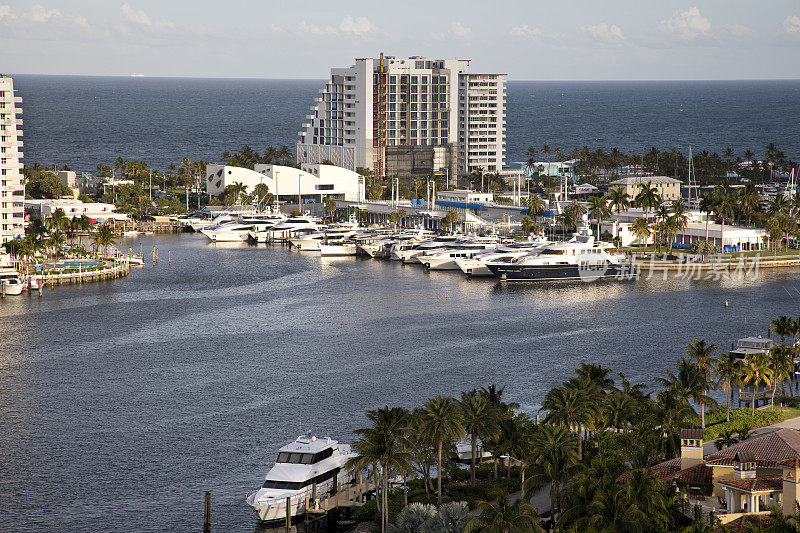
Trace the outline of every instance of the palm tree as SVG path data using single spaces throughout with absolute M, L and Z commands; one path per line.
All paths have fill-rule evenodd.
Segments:
M 684 231 L 688 225 L 688 219 L 687 210 L 681 200 L 672 201 L 670 221 L 670 226 L 676 233 Z M 672 243 L 670 242 L 669 247 L 670 253 L 671 251 Z
M 631 226 L 631 231 L 636 237 L 637 241 L 638 241 L 645 246 L 647 245 L 647 238 L 651 235 L 651 231 L 650 226 L 646 218 L 640 217 L 633 222 Z
M 735 435 L 735 431 L 731 429 L 732 430 L 725 430 L 721 432 L 719 437 L 715 440 L 715 446 L 717 450 L 721 450 L 722 448 L 731 446 L 739 442 L 739 439 Z
M 520 222 L 522 231 L 525 236 L 529 235 L 533 232 L 534 233 L 541 233 L 542 229 L 540 225 L 535 222 L 531 217 L 526 215 L 522 217 Z
M 650 209 L 656 209 L 661 202 L 661 199 L 656 188 L 651 186 L 651 181 L 646 184 L 640 183 L 638 186 L 639 190 L 634 199 L 635 204 L 644 210 L 644 214 L 645 218 L 648 218 L 648 213 Z
M 783 384 L 785 380 L 790 378 L 794 369 L 792 355 L 792 351 L 790 347 L 781 344 L 771 348 L 769 352 L 767 364 L 772 375 L 772 390 L 771 401 L 772 409 L 774 409 L 774 399 L 776 390 L 779 383 Z
M 326 197 L 324 201 L 324 209 L 328 214 L 332 222 L 333 220 L 333 214 L 337 208 L 336 201 L 330 197 Z
M 494 502 L 480 501 L 478 507 L 480 514 L 471 518 L 464 529 L 464 533 L 518 533 L 527 532 L 534 533 L 545 532 L 539 523 L 538 512 L 534 506 L 528 502 L 518 499 L 512 504 L 505 495 L 498 495 Z
M 566 481 L 578 462 L 578 457 L 574 448 L 574 440 L 567 427 L 544 424 L 536 426 L 532 446 L 536 453 L 536 457 L 532 464 L 527 469 L 529 476 L 525 486 L 525 491 L 528 495 L 550 484 L 551 489 L 551 510 L 556 514 L 560 508 L 562 484 Z
M 528 211 L 527 215 L 534 218 L 540 216 L 544 213 L 544 207 L 545 207 L 543 199 L 539 195 L 531 194 L 528 198 L 527 203 Z
M 712 371 L 714 364 L 713 354 L 718 346 L 712 344 L 708 344 L 703 340 L 694 339 L 686 345 L 686 352 L 690 358 L 694 360 L 700 375 L 699 378 L 705 386 L 702 392 L 702 397 L 700 398 L 701 416 L 701 428 L 705 430 L 705 403 L 704 398 L 708 392 L 708 387 L 713 386 Z
M 546 395 L 542 403 L 542 408 L 548 411 L 545 422 L 564 426 L 570 430 L 574 427 L 578 427 L 577 452 L 578 459 L 582 459 L 582 442 L 581 429 L 589 422 L 591 412 L 580 389 L 577 387 L 565 385 L 551 389 Z
M 374 424 L 370 427 L 359 429 L 354 432 L 362 437 L 354 444 L 359 455 L 347 461 L 346 468 L 353 470 L 364 470 L 376 464 L 380 466 L 381 506 L 381 531 L 385 532 L 388 522 L 388 481 L 391 470 L 402 471 L 410 469 L 409 456 L 404 439 L 404 433 L 410 414 L 404 409 L 397 407 L 391 408 L 387 407 L 367 412 L 367 418 Z
M 747 218 L 747 224 L 750 225 L 752 213 L 759 208 L 760 195 L 754 183 L 748 181 L 743 188 L 739 190 L 738 201 Z
M 745 366 L 742 378 L 742 384 L 745 385 L 752 383 L 753 387 L 752 401 L 751 405 L 752 409 L 752 416 L 755 416 L 755 405 L 756 397 L 759 385 L 763 383 L 767 386 L 771 386 L 772 373 L 769 364 L 767 356 L 759 352 L 754 354 L 749 354 L 745 359 Z
M 449 228 L 452 233 L 454 227 L 458 220 L 458 215 L 456 211 L 450 208 L 447 213 L 442 219 L 443 223 Z
M 442 454 L 445 441 L 449 443 L 462 437 L 464 431 L 461 420 L 461 410 L 457 401 L 451 397 L 442 395 L 429 399 L 425 404 L 421 414 L 423 428 L 435 437 L 437 449 L 437 506 L 442 506 Z
M 720 387 L 726 392 L 727 408 L 726 420 L 730 422 L 730 405 L 733 386 L 740 379 L 742 372 L 742 365 L 741 360 L 728 351 L 727 353 L 720 353 L 714 363 L 714 369 L 717 375 L 717 381 L 716 385 Z
M 721 220 L 720 237 L 721 249 L 724 253 L 724 228 L 726 220 L 731 219 L 734 217 L 737 207 L 736 201 L 726 184 L 715 188 L 716 198 L 715 212 L 720 216 Z
M 705 240 L 708 241 L 708 235 L 709 233 L 708 228 L 709 220 L 711 212 L 715 212 L 717 203 L 717 196 L 711 193 L 704 194 L 699 203 L 699 207 L 700 211 L 706 213 L 705 230 Z
M 589 206 L 588 213 L 589 218 L 596 220 L 596 228 L 597 239 L 600 240 L 600 227 L 602 220 L 608 218 L 611 214 L 611 208 L 609 204 L 609 196 L 593 196 L 588 199 Z
M 617 218 L 616 223 L 617 233 L 616 238 L 619 239 L 620 231 L 620 214 L 622 210 L 627 210 L 630 206 L 630 199 L 627 193 L 621 187 L 617 187 L 610 190 L 608 195 L 610 204 L 617 213 Z
M 487 437 L 492 435 L 496 432 L 499 412 L 497 408 L 491 404 L 486 396 L 482 395 L 476 390 L 463 393 L 460 404 L 461 408 L 461 419 L 465 430 L 471 441 L 471 456 L 470 475 L 471 485 L 475 487 L 475 473 L 477 454 L 477 441 L 479 437 Z
M 114 238 L 114 232 L 112 228 L 107 224 L 103 224 L 96 229 L 94 240 L 96 245 L 103 248 L 105 254 L 107 254 L 107 250 L 108 246 L 117 244 Z
M 781 337 L 781 345 L 785 345 L 785 340 L 787 336 L 795 336 L 798 330 L 798 323 L 786 316 L 779 316 L 778 318 L 771 321 L 770 326 L 771 330 Z

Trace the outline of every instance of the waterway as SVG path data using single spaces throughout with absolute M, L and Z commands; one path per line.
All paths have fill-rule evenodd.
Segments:
M 770 318 L 799 315 L 800 287 L 797 270 L 760 271 L 757 280 L 715 280 L 654 279 L 631 282 L 507 284 L 386 261 L 343 258 L 325 260 L 280 247 L 210 244 L 199 234 L 120 239 L 122 250 L 159 247 L 161 263 L 135 269 L 130 276 L 115 281 L 47 289 L 42 298 L 23 296 L 0 301 L 0 529 L 4 531 L 200 531 L 204 490 L 212 493 L 213 531 L 254 531 L 255 519 L 243 498 L 261 483 L 280 446 L 309 430 L 349 441 L 355 428 L 365 425 L 364 411 L 386 405 L 416 406 L 433 394 L 450 394 L 494 383 L 506 387 L 506 396 L 533 414 L 547 389 L 563 380 L 583 361 L 598 363 L 652 385 L 652 378 L 673 366 L 687 341 L 696 336 L 726 347 L 742 335 L 766 334 Z

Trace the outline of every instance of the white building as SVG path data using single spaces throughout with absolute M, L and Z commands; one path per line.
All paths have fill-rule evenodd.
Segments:
M 52 216 L 56 210 L 61 209 L 67 218 L 72 218 L 85 216 L 97 222 L 102 223 L 113 220 L 118 221 L 128 220 L 128 215 L 115 212 L 116 207 L 112 204 L 96 202 L 86 203 L 73 198 L 62 198 L 60 199 L 29 199 L 25 200 L 25 215 L 29 216 L 33 219 L 39 219 L 43 221 Z
M 610 183 L 610 188 L 620 188 L 633 200 L 639 192 L 641 185 L 648 185 L 652 188 L 655 188 L 662 201 L 672 201 L 681 199 L 681 181 L 676 179 L 664 176 L 637 176 L 633 177 L 627 177 L 616 180 Z
M 380 59 L 358 58 L 350 68 L 332 68 L 330 78 L 313 105 L 296 146 L 297 161 L 301 163 L 330 163 L 353 170 L 359 167 L 371 169 L 380 177 L 396 174 L 402 178 L 438 174 L 454 177 L 482 167 L 484 171 L 495 172 L 503 168 L 505 149 L 505 81 L 502 74 L 468 74 L 469 60 L 433 60 L 416 56 L 404 60 L 381 55 Z
M 5 243 L 24 234 L 24 219 L 23 208 L 24 192 L 21 160 L 24 154 L 20 151 L 24 143 L 19 139 L 23 133 L 19 128 L 23 122 L 16 116 L 22 113 L 22 108 L 16 104 L 22 104 L 22 98 L 15 96 L 12 77 L 0 75 L 0 246 Z
M 490 192 L 485 193 L 483 192 L 467 190 L 446 190 L 442 191 L 438 191 L 436 195 L 438 201 L 473 203 L 491 203 L 494 199 L 494 194 Z
M 364 197 L 364 181 L 362 176 L 355 172 L 338 166 L 318 164 L 304 164 L 301 169 L 286 166 L 255 164 L 255 170 L 239 167 L 208 164 L 206 178 L 209 195 L 218 196 L 224 192 L 225 187 L 236 182 L 242 183 L 247 189 L 248 194 L 252 193 L 256 185 L 261 183 L 266 184 L 270 192 L 282 201 L 297 202 L 298 194 L 302 194 L 303 201 L 321 201 L 323 197 L 354 201 L 362 201 Z

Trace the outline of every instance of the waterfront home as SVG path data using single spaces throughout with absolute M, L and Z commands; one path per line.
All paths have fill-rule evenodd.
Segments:
M 766 432 L 710 454 L 704 453 L 702 429 L 685 429 L 681 431 L 680 456 L 663 462 L 645 470 L 666 483 L 685 487 L 691 495 L 692 503 L 698 503 L 707 511 L 715 510 L 724 524 L 748 515 L 769 514 L 768 507 L 776 507 L 788 515 L 794 514 L 796 504 L 800 504 L 800 434 L 797 430 L 783 428 Z M 629 475 L 627 471 L 617 480 L 623 483 L 627 482 Z
M 614 181 L 609 184 L 610 189 L 616 188 L 621 189 L 632 199 L 636 197 L 640 190 L 640 185 L 648 185 L 655 188 L 660 198 L 665 201 L 679 200 L 681 197 L 681 181 L 676 179 L 664 176 L 636 176 L 632 177 L 625 177 Z
M 128 215 L 116 212 L 116 205 L 99 202 L 85 203 L 74 198 L 61 198 L 59 199 L 26 199 L 24 205 L 25 215 L 35 219 L 45 220 L 53 215 L 57 209 L 61 209 L 67 218 L 86 216 L 94 221 L 102 223 L 113 220 L 118 221 L 128 220 Z

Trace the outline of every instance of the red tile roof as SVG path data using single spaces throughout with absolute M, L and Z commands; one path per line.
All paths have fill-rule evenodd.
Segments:
M 745 515 L 725 524 L 725 530 L 734 533 L 748 533 L 753 531 L 753 527 L 757 527 L 765 524 L 770 521 L 772 517 L 768 515 Z
M 707 463 L 718 464 L 732 464 L 724 462 L 717 463 L 716 460 L 734 460 L 737 454 L 745 456 L 747 461 L 778 463 L 782 460 L 800 456 L 800 431 L 785 428 L 756 436 L 704 457 Z
M 770 491 L 782 491 L 782 478 L 779 476 L 763 476 L 750 479 L 723 479 L 719 480 L 719 484 L 735 488 L 740 490 L 749 492 Z
M 789 468 L 800 468 L 800 457 L 794 457 L 780 462 L 779 465 L 781 466 L 785 466 Z

